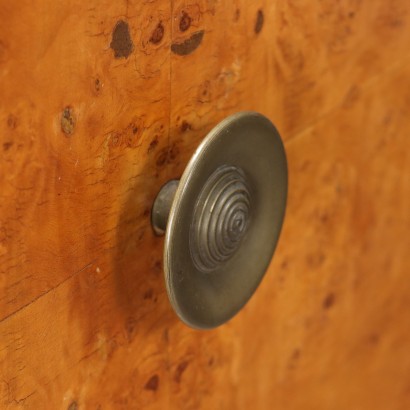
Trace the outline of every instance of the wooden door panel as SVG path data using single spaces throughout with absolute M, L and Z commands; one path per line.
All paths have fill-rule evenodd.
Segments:
M 409 7 L 406 1 L 231 1 L 88 1 L 53 2 L 46 0 L 12 2 L 0 1 L 0 99 L 0 408 L 134 409 L 295 409 L 406 409 L 410 406 L 409 287 L 407 283 L 410 215 L 408 135 L 410 131 Z M 162 271 L 162 239 L 154 237 L 150 225 L 150 207 L 161 185 L 169 179 L 179 177 L 196 146 L 213 126 L 227 115 L 242 110 L 258 110 L 276 122 L 285 142 L 289 165 L 289 200 L 284 228 L 273 262 L 257 293 L 235 319 L 215 330 L 203 332 L 190 329 L 178 321 L 167 300 Z

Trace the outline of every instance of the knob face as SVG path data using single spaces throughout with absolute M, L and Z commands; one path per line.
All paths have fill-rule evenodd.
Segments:
M 278 240 L 285 212 L 287 189 L 287 166 L 284 148 L 277 130 L 265 116 L 251 112 L 242 112 L 229 117 L 216 126 L 200 144 L 187 166 L 179 182 L 169 214 L 165 237 L 164 254 L 164 270 L 168 295 L 174 309 L 180 318 L 191 327 L 205 329 L 215 327 L 227 321 L 243 307 L 252 295 L 266 272 Z
M 215 270 L 231 257 L 240 247 L 241 239 L 245 236 L 249 223 L 251 207 L 251 196 L 250 189 L 243 171 L 235 166 L 222 165 L 210 175 L 200 193 L 194 209 L 194 216 L 191 223 L 190 242 L 189 247 L 193 261 L 198 270 L 205 272 L 210 272 Z

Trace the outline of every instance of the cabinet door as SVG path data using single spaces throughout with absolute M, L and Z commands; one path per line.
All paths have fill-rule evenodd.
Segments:
M 299 1 L 157 0 L 98 1 L 0 0 L 0 407 L 6 409 L 373 409 L 410 409 L 410 328 L 409 323 L 410 177 L 409 139 L 410 79 L 410 8 L 408 0 L 303 0 Z M 210 331 L 192 330 L 180 322 L 170 307 L 165 290 L 162 266 L 163 240 L 153 235 L 150 223 L 151 205 L 162 184 L 180 176 L 195 148 L 211 128 L 228 115 L 243 110 L 257 110 L 272 119 L 284 138 L 289 168 L 289 194 L 286 218 L 279 244 L 266 277 L 246 307 L 227 324 Z

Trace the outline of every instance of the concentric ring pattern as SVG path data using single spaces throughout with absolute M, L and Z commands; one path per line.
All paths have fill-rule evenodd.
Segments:
M 211 174 L 200 193 L 196 203 L 190 231 L 190 252 L 195 265 L 201 272 L 211 272 L 217 269 L 237 251 L 250 223 L 251 211 L 251 192 L 244 172 L 238 167 L 223 165 Z

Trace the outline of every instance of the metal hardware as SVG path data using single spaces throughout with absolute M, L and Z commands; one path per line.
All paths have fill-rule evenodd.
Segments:
M 277 130 L 267 118 L 255 112 L 241 112 L 228 117 L 213 129 L 200 144 L 187 166 L 180 180 L 171 180 L 162 187 L 154 203 L 151 217 L 154 231 L 158 236 L 165 233 L 164 256 L 164 270 L 167 290 L 170 301 L 179 318 L 191 327 L 203 329 L 216 327 L 233 317 L 246 303 L 255 291 L 266 271 L 277 243 L 284 217 L 287 193 L 287 167 L 285 151 Z

